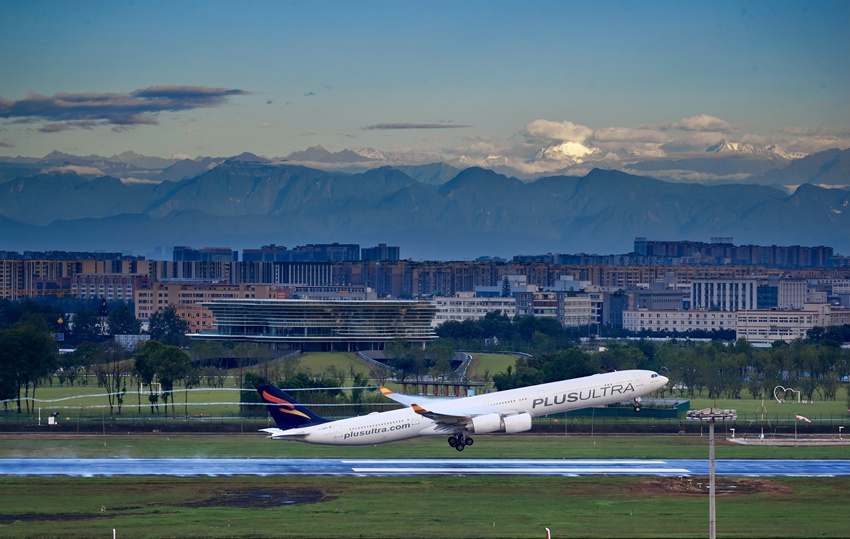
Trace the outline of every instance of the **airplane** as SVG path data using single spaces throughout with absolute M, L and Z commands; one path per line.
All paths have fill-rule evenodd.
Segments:
M 530 430 L 534 417 L 632 400 L 636 412 L 640 411 L 641 397 L 662 388 L 669 379 L 650 370 L 626 370 L 459 398 L 441 398 L 401 395 L 382 387 L 381 391 L 385 396 L 405 405 L 405 408 L 332 421 L 319 416 L 272 384 L 255 387 L 278 427 L 262 429 L 272 439 L 331 445 L 373 445 L 424 436 L 448 435 L 448 444 L 460 452 L 474 443 L 470 434 L 499 433 L 517 433 Z

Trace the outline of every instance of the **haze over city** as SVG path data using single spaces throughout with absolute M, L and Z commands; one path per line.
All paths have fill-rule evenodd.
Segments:
M 33 2 L 3 2 L 0 14 L 0 155 L 41 157 L 54 150 L 75 155 L 115 155 L 129 150 L 149 156 L 233 156 L 245 151 L 273 158 L 320 144 L 330 150 L 374 148 L 386 152 L 416 152 L 467 165 L 485 164 L 496 157 L 529 174 L 553 169 L 552 158 L 575 162 L 614 151 L 646 155 L 669 155 L 703 150 L 721 140 L 765 146 L 776 145 L 794 155 L 850 146 L 850 33 L 850 4 L 842 1 L 726 2 L 433 2 L 423 3 L 351 2 Z

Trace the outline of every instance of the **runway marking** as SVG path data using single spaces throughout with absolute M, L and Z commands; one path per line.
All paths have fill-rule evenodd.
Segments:
M 564 465 L 573 462 L 588 465 L 616 465 L 620 464 L 635 465 L 649 464 L 654 465 L 664 465 L 668 462 L 664 460 L 632 459 L 518 459 L 463 459 L 461 462 L 472 465 L 482 465 L 491 464 L 496 460 L 501 463 L 534 464 L 539 464 L 546 465 L 553 464 Z M 396 463 L 454 463 L 460 461 L 456 459 L 350 459 L 339 461 L 346 464 L 371 464 L 375 463 L 384 464 L 389 462 Z
M 625 475 L 648 474 L 671 475 L 690 475 L 692 471 L 682 468 L 588 468 L 574 467 L 552 468 L 465 468 L 461 467 L 409 468 L 394 468 L 390 467 L 380 468 L 352 468 L 355 473 L 377 473 L 413 475 L 454 473 L 476 475 L 484 474 L 491 475 L 513 475 L 522 474 L 537 475 L 568 474 Z
M 635 459 L 602 460 L 568 459 L 464 459 L 460 458 L 438 459 L 232 459 L 134 459 L 112 458 L 90 459 L 17 459 L 0 459 L 0 476 L 68 476 L 85 477 L 108 476 L 295 476 L 384 476 L 459 475 L 531 475 L 535 476 L 622 475 L 688 476 L 708 474 L 708 461 L 700 459 L 645 460 Z M 823 477 L 850 476 L 850 459 L 817 460 L 749 459 L 717 461 L 717 475 L 756 477 L 778 476 L 797 477 Z

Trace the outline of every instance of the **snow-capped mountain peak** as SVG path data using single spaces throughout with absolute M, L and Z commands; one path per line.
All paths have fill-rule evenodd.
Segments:
M 731 153 L 748 154 L 778 157 L 782 159 L 791 160 L 804 157 L 807 154 L 796 152 L 790 152 L 776 145 L 765 146 L 761 146 L 750 143 L 733 142 L 722 139 L 717 143 L 707 148 L 705 152 L 712 153 Z
M 601 152 L 598 148 L 588 147 L 580 143 L 568 141 L 540 149 L 535 157 L 536 160 L 551 160 L 564 161 L 575 164 L 581 163 L 587 158 Z

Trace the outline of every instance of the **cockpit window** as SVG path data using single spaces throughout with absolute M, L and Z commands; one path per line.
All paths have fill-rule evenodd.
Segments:
M 653 373 L 651 376 L 651 378 L 659 377 L 658 376 L 658 374 L 657 373 Z

